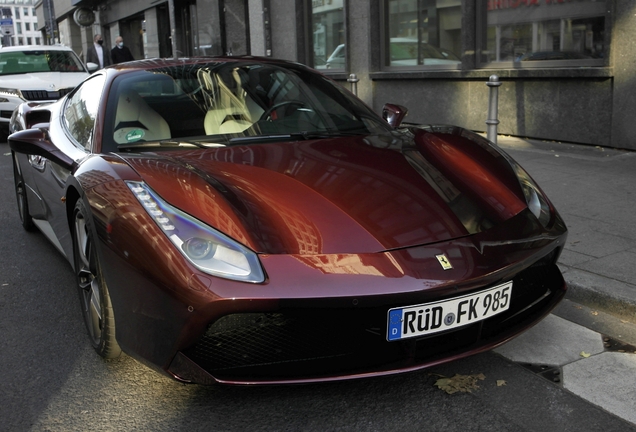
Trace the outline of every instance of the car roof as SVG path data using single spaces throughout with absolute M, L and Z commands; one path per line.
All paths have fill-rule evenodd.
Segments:
M 177 59 L 167 58 L 142 59 L 108 66 L 104 69 L 115 69 L 119 70 L 134 69 L 144 69 L 148 70 L 166 67 L 212 63 L 250 63 L 273 64 L 283 66 L 289 65 L 307 67 L 296 62 L 265 57 L 249 56 L 195 56 L 193 57 L 181 57 Z
M 0 47 L 0 52 L 8 52 L 31 51 L 71 51 L 73 50 L 69 47 L 61 45 L 20 45 L 16 46 L 4 46 Z

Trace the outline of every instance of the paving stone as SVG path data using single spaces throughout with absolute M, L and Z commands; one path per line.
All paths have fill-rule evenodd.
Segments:
M 527 332 L 495 350 L 494 351 L 515 362 L 536 364 L 540 365 L 561 366 L 582 359 L 581 353 L 598 354 L 604 351 L 602 335 L 598 333 L 554 315 L 549 316 Z
M 604 353 L 563 366 L 564 387 L 587 400 L 631 422 L 636 424 L 636 411 L 635 407 L 636 395 L 636 354 L 613 352 L 604 352 Z

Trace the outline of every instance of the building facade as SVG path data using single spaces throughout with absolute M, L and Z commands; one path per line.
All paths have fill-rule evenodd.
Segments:
M 35 9 L 36 0 L 0 0 L 0 7 L 2 10 L 2 18 L 11 18 L 13 25 L 13 34 L 2 37 L 2 45 L 8 45 L 12 46 L 21 45 L 42 45 L 44 40 L 42 40 Z
M 246 54 L 282 58 L 308 64 L 347 86 L 347 77 L 354 72 L 358 78 L 358 95 L 379 112 L 385 102 L 399 103 L 409 109 L 408 122 L 455 124 L 479 131 L 486 131 L 488 88 L 485 84 L 491 75 L 497 75 L 502 82 L 499 92 L 499 133 L 528 137 L 630 149 L 636 149 L 636 73 L 636 0 L 180 0 L 107 0 L 46 0 L 54 3 L 60 41 L 82 53 L 98 31 L 112 47 L 115 36 L 122 35 L 136 58 L 187 56 L 203 54 Z M 73 16 L 79 8 L 93 12 L 96 22 L 86 26 L 78 25 Z

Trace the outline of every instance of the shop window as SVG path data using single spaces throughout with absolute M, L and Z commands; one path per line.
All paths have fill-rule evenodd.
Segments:
M 346 67 L 345 25 L 344 0 L 311 0 L 311 24 L 313 47 L 313 66 L 317 69 L 327 69 L 339 71 L 344 71 Z
M 480 11 L 486 16 L 478 20 L 478 27 L 481 27 L 480 54 L 479 60 L 482 67 L 550 67 L 577 66 L 604 66 L 607 53 L 605 37 L 606 7 L 605 0 L 481 0 Z
M 384 0 L 383 5 L 383 47 L 382 51 L 383 63 L 385 67 L 414 68 L 458 69 L 461 63 L 461 0 Z

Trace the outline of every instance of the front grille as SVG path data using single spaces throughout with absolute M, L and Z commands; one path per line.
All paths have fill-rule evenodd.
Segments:
M 22 90 L 21 92 L 23 96 L 26 100 L 33 101 L 56 100 L 62 97 L 74 89 L 72 88 L 64 88 L 57 91 L 37 90 Z
M 1 118 L 5 118 L 10 119 L 12 115 L 13 111 L 3 110 L 0 111 L 0 116 Z
M 427 337 L 391 342 L 386 341 L 387 312 L 390 307 L 359 309 L 289 309 L 274 313 L 244 313 L 225 316 L 210 326 L 197 344 L 183 353 L 212 375 L 220 379 L 231 380 L 257 379 L 262 380 L 317 378 L 321 376 L 352 374 L 414 366 L 485 345 L 531 323 L 547 312 L 562 295 L 563 280 L 551 254 L 513 278 L 513 294 L 509 310 L 479 323 Z

